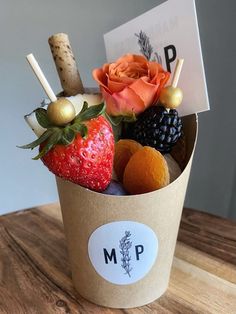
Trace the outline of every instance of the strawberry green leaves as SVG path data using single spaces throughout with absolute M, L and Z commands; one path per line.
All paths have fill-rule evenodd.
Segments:
M 107 114 L 106 113 L 106 117 L 113 126 L 117 126 L 123 121 L 123 117 L 121 116 L 114 117 L 110 116 Z
M 45 145 L 38 155 L 33 158 L 33 160 L 37 160 L 44 156 L 48 151 L 60 141 L 62 133 L 62 130 L 58 128 L 58 129 L 55 130 L 48 139 Z
M 36 147 L 46 140 L 52 135 L 53 131 L 52 129 L 49 129 L 43 133 L 38 139 L 26 145 L 21 146 L 17 146 L 18 148 L 27 149 L 32 149 Z
M 46 110 L 42 108 L 37 108 L 35 111 L 36 118 L 38 122 L 43 128 L 47 128 L 51 125 L 49 120 L 47 116 L 47 110 Z
M 105 104 L 103 103 L 100 104 L 95 106 L 87 107 L 85 106 L 88 106 L 86 102 L 84 102 L 84 105 L 81 111 L 77 116 L 75 119 L 75 121 L 79 122 L 86 121 L 90 120 L 99 116 L 105 113 Z
M 79 133 L 80 133 L 80 135 L 84 138 L 88 137 L 87 136 L 88 130 L 86 125 L 84 124 L 75 123 L 70 127 L 74 132 Z
M 75 138 L 76 132 L 69 126 L 68 126 L 63 129 L 62 134 L 60 139 L 60 143 L 63 145 L 68 145 L 73 142 L 74 138 Z
M 64 145 L 68 145 L 72 143 L 77 135 L 78 133 L 83 138 L 87 138 L 88 129 L 84 122 L 96 118 L 101 115 L 105 113 L 105 104 L 103 103 L 94 106 L 88 107 L 88 103 L 84 101 L 83 107 L 79 114 L 75 118 L 74 120 L 63 127 L 53 126 L 50 122 L 47 115 L 47 110 L 40 108 L 36 109 L 35 112 L 38 123 L 43 127 L 47 129 L 38 139 L 29 144 L 17 147 L 27 149 L 32 149 L 42 144 L 42 148 L 38 155 L 33 158 L 35 160 L 41 158 L 50 150 L 57 144 Z
M 106 113 L 106 117 L 113 126 L 117 126 L 121 123 L 124 122 L 131 123 L 136 121 L 137 119 L 135 114 L 133 113 L 132 115 L 128 116 L 111 116 Z
M 77 116 L 78 118 L 78 115 L 83 113 L 84 111 L 88 109 L 88 103 L 85 101 L 84 100 L 83 106 L 81 110 Z

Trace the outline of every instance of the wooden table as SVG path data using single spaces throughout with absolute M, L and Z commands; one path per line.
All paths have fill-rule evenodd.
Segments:
M 116 310 L 99 307 L 85 300 L 76 293 L 72 284 L 60 211 L 58 203 L 10 214 L 0 217 L 0 313 L 18 314 L 25 313 L 86 313 L 90 314 L 95 313 L 164 313 L 205 313 L 222 313 L 227 314 L 236 313 L 236 222 L 231 221 L 204 213 L 188 209 L 184 209 L 173 265 L 170 283 L 167 293 L 157 301 L 147 306 L 128 310 Z

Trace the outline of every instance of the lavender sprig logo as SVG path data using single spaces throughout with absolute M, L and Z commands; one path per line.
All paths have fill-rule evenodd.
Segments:
M 141 30 L 138 35 L 136 32 L 135 35 L 138 39 L 138 44 L 140 47 L 140 51 L 149 61 L 150 59 L 153 51 L 153 47 L 151 46 L 149 37 L 146 34 L 146 33 Z
M 122 256 L 121 261 L 122 262 L 121 267 L 124 268 L 125 272 L 126 275 L 127 273 L 129 277 L 131 277 L 130 273 L 132 270 L 132 268 L 130 266 L 131 257 L 129 251 L 132 246 L 132 242 L 130 240 L 131 235 L 130 231 L 125 231 L 125 236 L 118 242 L 120 242 L 119 249 L 120 247 L 120 252 Z
M 155 61 L 161 64 L 162 64 L 162 59 L 160 55 L 156 52 L 154 52 L 154 56 L 153 59 L 152 57 L 153 53 L 153 48 L 150 42 L 150 38 L 148 37 L 146 33 L 141 30 L 140 31 L 137 35 L 137 33 L 133 34 L 138 38 L 138 44 L 140 48 L 140 51 L 149 61 Z

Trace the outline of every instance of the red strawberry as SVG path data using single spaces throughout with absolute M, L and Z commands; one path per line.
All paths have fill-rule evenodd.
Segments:
M 100 117 L 91 120 L 85 123 L 88 129 L 88 134 L 85 140 L 78 132 L 72 143 L 66 146 L 57 144 L 42 157 L 42 161 L 48 168 L 52 172 L 56 175 L 80 185 L 97 191 L 104 191 L 110 182 L 111 178 L 113 164 L 114 144 L 112 129 L 109 123 L 103 116 L 98 116 Z
M 111 125 L 102 114 L 105 111 L 104 104 L 87 108 L 86 105 L 72 123 L 68 124 L 63 128 L 50 126 L 44 134 L 36 141 L 28 145 L 23 146 L 23 148 L 32 148 L 40 143 L 40 154 L 33 159 L 41 158 L 43 162 L 55 175 L 80 185 L 96 191 L 104 191 L 111 181 L 114 152 L 114 139 Z M 45 118 L 44 123 L 45 126 Z

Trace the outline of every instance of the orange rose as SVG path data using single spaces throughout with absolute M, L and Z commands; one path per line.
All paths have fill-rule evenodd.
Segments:
M 149 62 L 145 57 L 138 55 L 126 54 L 113 63 L 108 64 L 104 64 L 102 68 L 94 69 L 93 72 L 93 78 L 99 83 L 101 91 L 106 102 L 107 113 L 112 116 L 127 116 L 140 113 L 150 106 L 158 101 L 159 95 L 161 90 L 165 85 L 169 79 L 170 73 L 163 70 L 162 66 L 155 62 Z

